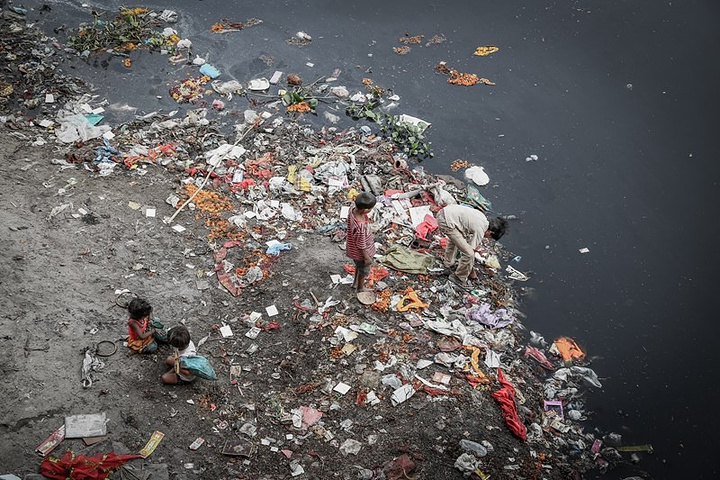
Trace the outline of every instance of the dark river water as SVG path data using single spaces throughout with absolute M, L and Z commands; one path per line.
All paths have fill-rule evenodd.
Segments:
M 193 41 L 195 53 L 205 56 L 228 78 L 243 82 L 278 71 L 298 73 L 308 82 L 341 69 L 339 83 L 357 92 L 366 76 L 402 97 L 393 113 L 406 113 L 433 122 L 429 135 L 436 156 L 422 164 L 430 172 L 448 174 L 450 163 L 459 157 L 484 167 L 492 182 L 485 192 L 498 214 L 518 216 L 503 243 L 522 259 L 515 267 L 531 273 L 531 295 L 524 301 L 525 325 L 551 340 L 560 335 L 572 336 L 595 359 L 591 365 L 602 378 L 604 389 L 589 393 L 590 427 L 622 434 L 625 445 L 652 443 L 654 454 L 642 454 L 642 463 L 613 471 L 603 478 L 622 478 L 645 471 L 652 478 L 716 479 L 720 468 L 713 461 L 717 444 L 719 391 L 718 320 L 715 307 L 718 228 L 713 217 L 718 204 L 719 94 L 720 1 L 714 0 L 657 1 L 641 0 L 411 2 L 406 0 L 349 2 L 312 0 L 307 2 L 185 1 L 147 4 L 179 11 L 181 20 L 174 27 Z M 185 75 L 156 54 L 138 52 L 132 69 L 125 69 L 115 57 L 105 69 L 75 61 L 76 72 L 91 76 L 100 96 L 140 108 L 138 112 L 179 108 L 167 95 L 167 85 Z M 47 28 L 88 18 L 90 8 L 115 10 L 125 2 L 109 1 L 84 7 L 76 2 L 55 2 L 51 13 L 30 12 L 30 18 L 41 18 Z M 433 70 L 437 62 L 493 80 L 497 86 L 454 87 Z M 265 23 L 233 34 L 211 35 L 209 26 L 222 18 L 241 22 L 255 16 Z M 445 36 L 445 43 L 414 45 L 406 56 L 392 52 L 404 35 Z M 314 38 L 311 44 L 301 48 L 284 41 L 303 30 Z M 471 56 L 480 45 L 496 45 L 501 50 L 487 57 Z M 260 56 L 272 57 L 275 65 L 267 66 Z

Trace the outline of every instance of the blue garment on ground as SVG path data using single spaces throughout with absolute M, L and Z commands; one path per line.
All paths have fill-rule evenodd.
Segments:
M 198 355 L 194 355 L 190 356 L 184 356 L 180 358 L 180 368 L 190 371 L 191 374 L 207 380 L 217 380 L 217 376 L 213 368 L 209 362 L 205 357 Z
M 279 243 L 268 247 L 265 253 L 271 255 L 273 255 L 278 256 L 281 250 L 289 250 L 292 248 L 292 244 L 288 243 Z

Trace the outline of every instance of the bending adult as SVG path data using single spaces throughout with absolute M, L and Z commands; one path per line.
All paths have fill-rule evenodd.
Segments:
M 483 238 L 492 238 L 497 241 L 506 233 L 508 224 L 505 219 L 498 217 L 488 220 L 484 213 L 477 209 L 466 205 L 456 204 L 458 205 L 447 205 L 437 213 L 436 218 L 441 232 L 448 237 L 448 243 L 446 248 L 443 262 L 445 267 L 449 269 L 455 265 L 455 259 L 459 250 L 460 258 L 454 273 L 449 276 L 451 281 L 464 287 L 469 287 L 469 279 L 476 279 L 476 274 L 474 270 L 475 251 L 481 243 Z

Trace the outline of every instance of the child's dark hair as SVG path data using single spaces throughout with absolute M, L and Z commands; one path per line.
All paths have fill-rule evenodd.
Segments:
M 190 341 L 190 334 L 187 328 L 182 325 L 174 327 L 169 331 L 168 339 L 168 343 L 175 347 L 179 349 L 185 349 L 189 345 Z
M 501 239 L 508 230 L 508 221 L 501 217 L 497 217 L 490 220 L 488 229 L 491 233 L 491 237 L 496 241 Z
M 366 209 L 370 209 L 374 207 L 376 203 L 376 197 L 370 193 L 364 192 L 358 195 L 355 200 L 355 204 L 356 208 L 362 210 Z
M 140 298 L 134 298 L 128 303 L 128 308 L 129 314 L 132 319 L 139 320 L 147 316 L 152 312 L 152 308 L 148 301 L 144 299 Z

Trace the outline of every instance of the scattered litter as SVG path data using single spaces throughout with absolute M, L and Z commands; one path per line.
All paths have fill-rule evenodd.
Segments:
M 253 450 L 251 444 L 244 440 L 240 439 L 234 439 L 230 440 L 226 440 L 222 449 L 221 453 L 225 455 L 251 457 Z
M 151 455 L 160 443 L 164 437 L 164 433 L 158 431 L 154 431 L 147 443 L 139 453 L 142 458 L 146 458 Z
M 473 166 L 466 169 L 464 174 L 465 178 L 473 182 L 479 186 L 486 186 L 489 182 L 489 177 L 484 171 L 483 167 L 479 166 Z
M 333 391 L 335 391 L 343 395 L 347 394 L 352 387 L 349 385 L 342 382 L 339 382 L 333 389 Z
M 270 86 L 271 82 L 264 78 L 252 79 L 248 84 L 248 89 L 252 91 L 262 91 L 267 90 Z
M 415 390 L 412 384 L 406 384 L 396 389 L 392 394 L 391 401 L 393 406 L 396 406 L 404 402 L 410 398 L 415 394 Z
M 212 79 L 214 79 L 220 76 L 220 72 L 213 66 L 209 64 L 205 63 L 199 69 L 200 73 L 209 77 Z
M 362 447 L 362 443 L 359 442 L 353 439 L 346 439 L 340 447 L 340 452 L 345 456 L 352 454 L 353 455 L 357 455 L 360 451 Z
M 195 441 L 193 441 L 191 445 L 190 444 L 189 449 L 194 451 L 198 449 L 205 441 L 202 437 L 198 437 Z
M 219 330 L 223 338 L 225 338 L 233 336 L 233 334 L 230 325 L 223 325 Z
M 44 457 L 54 450 L 65 438 L 65 424 L 61 426 L 46 438 L 41 444 L 36 447 L 35 452 L 37 453 L 42 457 Z
M 107 418 L 104 412 L 99 414 L 90 414 L 69 416 L 65 417 L 65 438 L 69 439 L 74 438 L 92 437 L 106 435 L 107 431 Z
M 496 52 L 499 51 L 499 47 L 495 46 L 480 46 L 475 50 L 474 55 L 477 56 L 486 56 Z

